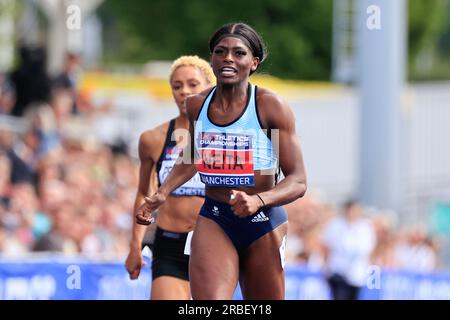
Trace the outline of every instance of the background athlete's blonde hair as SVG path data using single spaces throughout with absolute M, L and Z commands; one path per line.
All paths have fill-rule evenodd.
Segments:
M 205 60 L 201 58 L 196 55 L 185 55 L 187 56 L 182 56 L 178 58 L 172 63 L 170 75 L 170 81 L 172 78 L 173 74 L 179 67 L 186 66 L 194 66 L 198 68 L 201 72 L 209 84 L 214 85 L 215 83 L 215 77 L 211 67 L 209 63 Z

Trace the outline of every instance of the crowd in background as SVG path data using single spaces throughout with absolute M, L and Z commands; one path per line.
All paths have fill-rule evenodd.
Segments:
M 42 66 L 46 61 L 41 51 L 23 49 L 21 53 L 22 62 L 14 72 L 0 76 L 0 255 L 19 256 L 35 251 L 52 251 L 67 254 L 80 254 L 92 257 L 108 257 L 119 260 L 127 255 L 133 219 L 132 212 L 138 179 L 138 163 L 123 146 L 109 145 L 98 142 L 92 133 L 98 113 L 110 111 L 108 107 L 94 106 L 77 91 L 77 76 L 80 66 L 78 56 L 68 54 L 63 73 L 52 79 Z M 287 206 L 290 221 L 287 245 L 287 262 L 307 265 L 310 269 L 333 272 L 340 268 L 350 270 L 346 265 L 355 266 L 356 260 L 386 268 L 428 272 L 439 269 L 438 253 L 439 243 L 428 236 L 423 226 L 412 226 L 402 229 L 397 226 L 394 213 L 369 211 L 361 207 L 349 215 L 345 207 L 336 207 L 310 191 L 307 196 Z M 333 252 L 338 252 L 339 259 L 333 258 Z
M 101 108 L 93 108 L 77 91 L 75 75 L 79 67 L 78 56 L 71 54 L 67 55 L 64 71 L 52 80 L 41 65 L 45 62 L 40 49 L 22 49 L 22 64 L 12 74 L 0 76 L 0 114 L 1 118 L 0 133 L 0 252 L 5 255 L 19 256 L 32 251 L 51 251 L 92 256 L 121 257 L 127 253 L 133 206 L 138 178 L 137 165 L 123 147 L 101 144 L 96 141 L 91 129 Z
M 398 226 L 394 212 L 369 209 L 359 206 L 357 215 L 352 218 L 348 218 L 345 212 L 345 206 L 336 207 L 310 192 L 306 197 L 286 206 L 289 214 L 288 251 L 288 260 L 307 264 L 312 270 L 323 270 L 328 261 L 330 245 L 334 243 L 342 246 L 341 250 L 353 254 L 367 255 L 368 263 L 386 268 L 425 272 L 429 272 L 440 268 L 439 255 L 440 245 L 439 240 L 430 236 L 423 225 Z M 361 231 L 350 235 L 351 230 L 344 229 L 336 231 L 334 236 L 333 224 L 337 220 L 344 220 L 348 228 L 359 228 L 362 223 Z M 344 237 L 350 234 L 347 244 Z M 373 235 L 371 240 L 369 233 Z

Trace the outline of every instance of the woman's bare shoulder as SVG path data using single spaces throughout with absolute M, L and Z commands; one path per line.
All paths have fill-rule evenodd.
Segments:
M 279 95 L 272 91 L 268 89 L 258 87 L 256 98 L 259 113 L 260 113 L 262 120 L 267 127 L 279 127 L 279 124 L 288 120 L 292 120 L 293 116 L 293 111 L 289 106 L 286 100 Z
M 152 153 L 156 150 L 162 149 L 165 139 L 168 130 L 169 122 L 164 122 L 164 123 L 154 128 L 145 131 L 141 133 L 139 140 L 139 146 L 140 152 L 143 152 L 147 154 Z
M 188 97 L 186 101 L 186 105 L 188 114 L 190 119 L 196 119 L 205 100 L 211 91 L 212 89 L 211 87 L 197 94 Z
M 284 99 L 274 92 L 268 89 L 260 87 L 258 87 L 257 92 L 256 98 L 259 105 L 264 105 L 264 106 L 268 105 L 273 106 L 278 108 L 282 108 L 283 105 L 286 105 L 286 101 Z

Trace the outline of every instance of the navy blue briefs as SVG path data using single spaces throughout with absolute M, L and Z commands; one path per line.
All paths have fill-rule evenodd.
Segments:
M 238 251 L 245 249 L 253 242 L 268 233 L 275 229 L 280 225 L 288 220 L 287 212 L 281 207 L 266 207 L 262 208 L 252 215 L 242 218 L 239 217 L 234 214 L 229 204 L 216 201 L 208 197 L 206 197 L 200 212 L 201 216 L 211 219 L 217 223 L 224 231 L 228 236 Z

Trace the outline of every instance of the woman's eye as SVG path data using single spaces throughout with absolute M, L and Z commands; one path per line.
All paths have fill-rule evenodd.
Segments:
M 224 51 L 221 49 L 215 49 L 214 52 L 216 54 L 220 54 Z
M 236 54 L 239 55 L 246 55 L 246 52 L 244 51 L 237 51 Z

